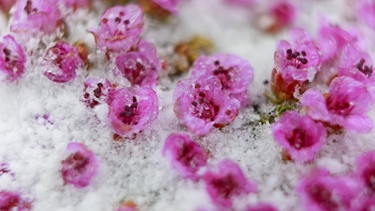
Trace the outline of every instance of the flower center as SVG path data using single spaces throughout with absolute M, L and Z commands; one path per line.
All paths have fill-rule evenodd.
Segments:
M 372 166 L 368 168 L 363 172 L 362 176 L 367 186 L 368 187 L 373 191 L 375 192 L 375 167 L 372 167 Z
M 74 170 L 80 173 L 81 173 L 85 170 L 87 165 L 89 162 L 89 158 L 85 157 L 82 153 L 78 152 L 74 152 L 76 153 L 72 154 L 65 160 L 63 161 L 64 165 L 65 163 L 72 167 Z
M 305 51 L 297 52 L 299 51 L 294 51 L 294 53 L 292 49 L 287 49 L 286 52 L 286 60 L 287 65 L 290 65 L 295 67 L 298 69 L 302 68 L 302 67 L 308 63 L 308 59 L 306 57 L 307 55 Z
M 351 103 L 347 101 L 347 96 L 343 96 L 341 95 L 336 98 L 338 99 L 333 99 L 330 95 L 326 100 L 326 102 L 328 110 L 333 113 L 339 115 L 348 115 L 354 108 L 354 104 Z
M 331 191 L 327 190 L 327 188 L 320 184 L 314 184 L 316 185 L 311 185 L 308 190 L 308 193 L 312 200 L 319 204 L 322 208 L 326 208 L 323 210 L 337 210 L 338 206 L 338 203 L 332 199 L 332 195 Z
M 365 59 L 362 58 L 358 64 L 356 64 L 356 68 L 361 72 L 367 77 L 371 77 L 372 73 L 373 69 L 372 71 L 372 66 L 369 66 L 365 65 L 365 61 L 366 63 Z
M 313 141 L 307 135 L 305 130 L 298 128 L 294 128 L 292 132 L 287 138 L 287 140 L 291 146 L 292 146 L 296 149 L 300 149 L 309 147 L 313 145 Z
M 215 61 L 214 64 L 216 67 L 216 68 L 213 72 L 213 74 L 217 77 L 218 77 L 221 82 L 223 89 L 230 89 L 232 86 L 231 76 L 230 73 L 233 69 L 233 67 L 226 69 L 222 66 L 221 66 L 219 61 Z
M 231 195 L 233 195 L 236 189 L 239 188 L 239 187 L 237 183 L 234 179 L 232 175 L 226 175 L 225 177 L 216 179 L 213 179 L 211 183 L 213 187 L 217 190 L 218 194 L 223 198 L 227 199 L 231 197 Z
M 131 105 L 125 105 L 123 111 L 119 114 L 120 118 L 124 124 L 131 125 L 135 125 L 138 123 L 135 119 L 134 117 L 136 116 L 138 104 L 137 99 L 134 95 L 132 99 L 133 101 Z
M 123 72 L 126 78 L 133 84 L 137 84 L 139 85 L 148 74 L 148 72 L 146 68 L 142 63 L 137 61 L 134 66 L 129 66 L 125 67 Z
M 5 63 L 5 67 L 8 71 L 9 70 L 16 72 L 17 70 L 17 66 L 16 66 L 18 61 L 17 58 L 17 56 L 13 55 L 12 54 L 11 50 L 10 50 L 7 48 L 3 48 L 3 52 L 5 56 L 4 60 L 6 64 Z
M 27 15 L 34 14 L 38 11 L 38 9 L 32 6 L 32 2 L 33 1 L 29 0 L 26 2 L 26 7 L 25 5 L 24 10 L 27 14 Z
M 219 111 L 219 106 L 215 105 L 214 100 L 209 97 L 207 97 L 205 93 L 202 91 L 198 92 L 198 96 L 195 96 L 195 98 L 197 99 L 192 102 L 193 108 L 193 114 L 195 115 L 199 118 L 209 121 L 214 121 L 215 118 Z

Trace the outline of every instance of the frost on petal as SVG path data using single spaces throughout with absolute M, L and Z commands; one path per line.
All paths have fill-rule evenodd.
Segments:
M 230 160 L 224 160 L 219 163 L 214 171 L 210 170 L 206 172 L 203 176 L 204 183 L 206 184 L 206 189 L 212 201 L 218 205 L 225 207 L 232 207 L 234 197 L 243 196 L 256 191 L 256 183 L 248 179 L 237 164 Z
M 22 198 L 21 199 L 21 194 L 17 193 L 18 192 L 13 192 L 5 190 L 0 190 L 0 210 L 3 211 L 9 211 L 13 210 L 22 211 L 27 211 L 31 210 L 32 206 L 31 207 L 31 202 Z
M 3 78 L 9 81 L 12 81 L 20 77 L 20 76 L 24 71 L 24 69 L 26 61 L 26 57 L 25 53 L 23 49 L 17 41 L 16 43 L 16 41 L 12 35 L 7 35 L 2 38 L 3 41 L 0 44 L 0 72 L 1 78 Z
M 66 8 L 72 8 L 73 10 L 77 10 L 79 8 L 89 8 L 91 4 L 91 0 L 60 0 Z
M 44 70 L 43 74 L 48 78 L 53 81 L 59 83 L 63 83 L 68 82 L 72 80 L 76 77 L 76 73 L 77 69 L 83 66 L 84 62 L 80 56 L 78 50 L 74 47 L 63 41 L 59 41 L 57 44 L 47 50 L 46 54 L 43 59 L 41 65 Z
M 163 156 L 169 159 L 173 167 L 184 177 L 195 180 L 199 177 L 196 174 L 201 167 L 206 165 L 207 161 L 206 153 L 201 147 L 201 146 L 196 143 L 191 139 L 189 135 L 185 134 L 170 134 L 167 138 L 164 144 L 163 150 L 162 152 Z
M 58 5 L 55 0 L 19 0 L 15 6 L 15 10 L 14 14 L 13 19 L 10 26 L 10 30 L 14 32 L 21 33 L 37 32 L 41 31 L 48 34 L 53 33 L 62 23 L 61 19 L 61 15 L 59 10 Z
M 230 97 L 237 99 L 241 102 L 242 106 L 248 105 L 248 95 L 247 91 L 249 86 L 252 82 L 254 78 L 254 73 L 253 69 L 249 63 L 245 60 L 236 55 L 228 54 L 217 54 L 210 56 L 202 56 L 197 59 L 194 64 L 192 70 L 192 77 L 196 78 L 203 77 L 215 76 L 221 81 L 222 89 L 228 92 Z
M 303 209 L 303 210 L 320 211 L 343 210 L 349 210 L 352 204 L 353 200 L 359 195 L 361 190 L 360 187 L 355 179 L 345 176 L 332 176 L 325 170 L 316 170 L 316 171 L 302 178 L 299 183 L 297 187 L 298 196 L 300 197 Z
M 104 12 L 101 18 L 100 26 L 98 28 L 88 30 L 94 35 L 96 43 L 99 49 L 105 51 L 118 52 L 126 52 L 133 46 L 138 42 L 141 33 L 143 28 L 143 21 L 144 15 L 142 10 L 138 5 L 129 4 L 125 6 L 115 6 L 108 9 Z
M 149 86 L 155 86 L 157 82 L 158 73 L 161 69 L 161 62 L 160 58 L 157 53 L 157 51 L 153 44 L 143 40 L 141 40 L 138 45 L 137 51 L 133 51 L 122 54 L 116 58 L 116 65 L 121 74 L 130 81 L 132 85 Z
M 293 160 L 300 163 L 309 161 L 314 159 L 315 155 L 324 143 L 326 135 L 326 131 L 322 124 L 314 122 L 310 117 L 306 116 L 302 116 L 294 111 L 286 111 L 281 117 L 272 127 L 273 135 L 276 141 L 286 150 Z
M 81 99 L 88 107 L 93 108 L 98 105 L 103 103 L 106 102 L 107 97 L 109 92 L 112 87 L 112 85 L 107 79 L 89 78 L 85 81 L 84 88 L 84 93 L 82 99 Z
M 203 135 L 209 133 L 214 126 L 218 127 L 226 125 L 233 121 L 238 114 L 240 106 L 240 102 L 236 99 L 232 99 L 222 89 L 220 80 L 216 77 L 212 76 L 208 78 L 204 77 L 197 79 L 188 79 L 179 81 L 174 91 L 174 111 L 176 115 L 188 128 L 192 132 L 196 134 Z
M 365 188 L 366 192 L 371 194 L 374 195 L 375 193 L 375 151 L 368 151 L 357 158 L 356 165 L 356 174 L 359 180 L 363 185 Z
M 9 12 L 9 11 L 16 2 L 16 0 L 1 0 L 0 3 L 0 9 L 5 12 Z
M 157 118 L 158 112 L 158 101 L 156 93 L 151 88 L 145 87 L 139 87 L 137 88 L 123 88 L 115 90 L 111 90 L 107 99 L 107 102 L 109 106 L 109 112 L 108 116 L 112 126 L 116 133 L 124 137 L 131 137 L 136 134 L 145 129 Z
M 99 164 L 94 153 L 83 144 L 75 142 L 72 142 L 67 145 L 67 153 L 68 155 L 62 162 L 61 174 L 65 184 L 71 184 L 77 188 L 83 188 L 89 185 L 89 184 L 93 178 L 97 173 Z

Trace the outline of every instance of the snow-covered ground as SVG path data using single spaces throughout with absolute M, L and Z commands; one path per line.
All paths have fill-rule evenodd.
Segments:
M 113 141 L 113 130 L 107 118 L 108 107 L 105 103 L 89 110 L 80 100 L 82 98 L 85 78 L 89 76 L 109 77 L 110 80 L 119 81 L 110 71 L 114 68 L 96 48 L 94 38 L 86 29 L 97 26 L 101 14 L 105 9 L 102 2 L 95 2 L 93 10 L 89 11 L 81 10 L 69 15 L 66 21 L 69 29 L 68 42 L 83 41 L 90 47 L 89 59 L 92 63 L 92 68 L 88 71 L 83 71 L 74 81 L 64 84 L 54 83 L 41 74 L 39 63 L 47 48 L 53 46 L 51 37 L 44 38 L 40 42 L 38 38 L 23 38 L 29 54 L 25 74 L 14 83 L 4 82 L 0 84 L 0 163 L 7 163 L 11 173 L 0 174 L 0 190 L 9 190 L 21 192 L 23 197 L 31 199 L 33 210 L 115 210 L 122 201 L 134 201 L 140 210 L 176 210 L 183 211 L 214 207 L 201 181 L 195 182 L 181 178 L 170 166 L 168 160 L 162 157 L 161 152 L 165 138 L 172 132 L 187 131 L 174 114 L 172 94 L 177 80 L 171 80 L 164 75 L 155 88 L 159 99 L 159 115 L 156 121 L 134 140 Z M 264 113 L 274 108 L 262 97 L 266 87 L 262 81 L 270 79 L 276 42 L 281 39 L 288 39 L 287 30 L 274 35 L 266 34 L 253 25 L 257 15 L 243 8 L 230 7 L 222 4 L 221 0 L 190 0 L 181 5 L 179 15 L 164 23 L 148 19 L 143 37 L 156 44 L 160 55 L 164 56 L 171 52 L 173 45 L 197 34 L 207 37 L 214 43 L 216 52 L 231 53 L 239 55 L 249 61 L 255 72 L 255 79 L 250 88 L 251 104 L 241 110 L 235 121 L 221 129 L 215 129 L 206 136 L 192 136 L 209 153 L 208 166 L 213 165 L 226 157 L 238 163 L 248 177 L 257 183 L 258 193 L 238 198 L 236 206 L 240 207 L 248 203 L 267 202 L 282 210 L 302 210 L 295 188 L 299 178 L 313 168 L 324 167 L 333 173 L 345 173 L 352 170 L 357 156 L 366 150 L 375 149 L 374 132 L 363 135 L 348 132 L 342 135 L 332 135 L 312 163 L 302 164 L 281 161 L 281 149 L 274 141 L 270 124 L 261 125 L 256 122 L 260 118 L 251 105 L 258 104 Z M 354 21 L 351 0 L 305 0 L 296 2 L 299 9 L 298 17 L 293 26 L 303 27 L 314 36 L 321 16 L 344 27 L 358 26 L 366 37 L 373 37 L 374 31 Z M 80 189 L 70 185 L 64 185 L 60 172 L 61 162 L 65 157 L 66 145 L 71 142 L 82 142 L 96 154 L 100 164 L 99 172 L 88 187 Z M 1 36 L 10 32 L 6 16 L 2 14 L 0 22 Z M 374 42 L 368 44 L 370 52 L 374 55 Z M 375 113 L 369 115 L 374 119 Z M 188 77 L 184 75 L 177 79 Z

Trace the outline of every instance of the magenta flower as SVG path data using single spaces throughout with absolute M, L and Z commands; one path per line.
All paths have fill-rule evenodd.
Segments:
M 315 155 L 321 148 L 325 140 L 326 135 L 326 131 L 324 127 L 321 123 L 317 123 L 313 121 L 310 117 L 306 116 L 301 116 L 295 111 L 286 111 L 276 123 L 272 126 L 273 135 L 278 144 L 284 148 L 291 157 L 295 161 L 300 163 L 310 161 L 314 159 Z
M 12 35 L 7 35 L 2 38 L 4 40 L 3 41 L 0 45 L 0 73 L 2 78 L 4 78 L 9 81 L 12 81 L 20 77 L 20 76 L 24 71 L 24 69 L 26 61 L 26 57 L 25 53 L 23 49 L 17 41 L 16 43 L 16 41 Z
M 256 192 L 256 184 L 252 181 L 246 178 L 246 177 L 240 168 L 237 164 L 230 160 L 224 160 L 219 163 L 214 171 L 209 170 L 203 175 L 203 179 L 206 185 L 206 189 L 213 202 L 219 205 L 227 208 L 231 207 L 233 203 L 233 199 L 238 196 L 244 196 L 252 192 Z
M 133 46 L 137 44 L 138 40 L 143 28 L 143 21 L 144 15 L 142 10 L 138 5 L 129 4 L 125 6 L 117 6 L 107 9 L 103 14 L 101 18 L 100 27 L 95 29 L 88 30 L 94 35 L 97 45 L 100 50 L 116 52 L 126 52 Z
M 296 29 L 292 31 L 292 44 L 287 41 L 283 40 L 279 41 L 274 55 L 275 65 L 276 70 L 281 73 L 283 79 L 287 82 L 298 81 L 302 82 L 307 81 L 312 81 L 316 73 L 319 69 L 320 63 L 320 58 L 318 50 L 314 43 L 311 41 L 310 37 L 307 32 L 302 29 Z
M 373 28 L 375 28 L 375 2 L 371 0 L 359 0 L 359 1 L 355 3 L 358 3 L 358 18 L 364 22 L 368 25 Z
M 250 205 L 252 206 L 247 206 L 247 208 L 243 211 L 277 211 L 277 210 L 273 205 L 266 203 L 258 203 L 260 204 Z
M 371 97 L 363 84 L 349 77 L 343 76 L 336 78 L 331 82 L 328 97 L 325 98 L 319 91 L 312 89 L 308 90 L 301 96 L 300 101 L 302 105 L 312 119 L 325 122 L 332 126 L 338 125 L 349 131 L 364 133 L 370 132 L 373 127 L 372 120 L 365 114 L 371 107 Z
M 235 55 L 229 54 L 217 54 L 212 56 L 202 56 L 197 59 L 194 63 L 192 70 L 192 77 L 197 78 L 213 76 L 217 77 L 221 81 L 222 89 L 228 92 L 230 97 L 240 100 L 242 106 L 248 105 L 248 95 L 247 90 L 249 86 L 253 80 L 254 76 L 254 72 L 250 64 L 245 60 Z
M 290 1 L 284 0 L 277 0 L 271 7 L 269 11 L 269 15 L 276 21 L 276 24 L 278 28 L 283 28 L 287 26 L 291 25 L 296 17 L 296 12 L 297 10 L 295 6 Z
M 0 9 L 4 11 L 5 12 L 9 12 L 9 11 L 16 2 L 16 0 L 1 0 L 0 3 Z
M 65 7 L 68 8 L 72 8 L 73 10 L 77 10 L 79 8 L 86 8 L 90 7 L 91 3 L 91 0 L 61 0 Z
M 121 74 L 130 81 L 132 85 L 147 86 L 155 86 L 157 82 L 158 73 L 161 69 L 161 62 L 160 58 L 157 53 L 157 51 L 153 44 L 143 40 L 138 43 L 138 47 L 137 51 L 133 51 L 122 54 L 116 58 L 116 65 Z
M 46 54 L 43 59 L 41 66 L 45 69 L 43 74 L 51 80 L 58 83 L 63 83 L 68 82 L 72 80 L 76 77 L 76 72 L 78 68 L 83 67 L 84 62 L 80 56 L 78 50 L 74 47 L 63 41 L 59 41 L 57 44 L 47 50 Z
M 341 55 L 343 49 L 346 45 L 351 43 L 354 44 L 357 38 L 355 36 L 336 25 L 333 25 L 323 18 L 320 21 L 320 26 L 318 30 L 318 37 L 316 42 L 319 48 L 322 63 L 325 63 L 330 60 L 337 58 Z M 345 56 L 345 52 L 343 55 Z
M 31 202 L 27 201 L 29 200 L 22 199 L 20 194 L 16 192 L 7 191 L 1 190 L 0 193 L 0 210 L 3 211 L 9 211 L 13 210 L 22 211 L 27 211 L 31 210 Z
M 366 190 L 366 192 L 373 194 L 375 194 L 375 151 L 368 151 L 360 156 L 357 160 L 356 165 L 357 170 L 356 170 L 359 180 L 364 186 Z
M 196 174 L 200 167 L 205 166 L 207 162 L 206 152 L 201 148 L 201 146 L 196 143 L 191 139 L 189 135 L 185 134 L 170 134 L 165 141 L 162 153 L 164 157 L 167 157 L 170 161 L 173 167 L 184 177 L 195 180 L 199 177 Z
M 212 76 L 207 78 L 205 77 L 198 79 L 190 79 L 179 81 L 174 91 L 174 111 L 178 119 L 180 119 L 188 128 L 193 133 L 201 135 L 207 134 L 214 127 L 218 127 L 226 125 L 233 121 L 238 114 L 240 106 L 240 102 L 237 100 L 229 97 L 222 89 L 221 82 L 217 77 Z
M 25 33 L 32 32 L 37 32 L 41 31 L 45 33 L 49 34 L 53 32 L 62 24 L 60 11 L 59 10 L 58 5 L 55 0 L 19 0 L 16 4 L 16 9 L 13 17 L 14 17 L 12 24 L 11 22 L 10 30 L 14 32 L 21 32 Z
M 61 173 L 65 184 L 71 184 L 77 188 L 83 188 L 89 185 L 94 176 L 96 175 L 98 170 L 99 164 L 94 153 L 83 144 L 75 142 L 72 142 L 67 145 L 67 153 L 70 155 L 62 161 Z
M 85 83 L 84 86 L 85 86 L 84 93 L 82 101 L 89 107 L 93 108 L 98 105 L 103 103 L 106 102 L 107 97 L 110 89 L 112 88 L 112 84 L 106 79 L 102 79 L 102 80 L 95 78 L 88 78 Z
M 326 170 L 318 170 L 301 179 L 297 188 L 298 195 L 300 198 L 303 206 L 303 210 L 318 211 L 346 210 L 347 210 L 351 207 L 354 200 L 360 193 L 360 188 L 357 182 L 352 178 L 344 176 L 338 176 L 334 177 L 329 174 Z
M 108 97 L 107 102 L 109 106 L 109 112 L 108 116 L 114 130 L 120 135 L 126 137 L 131 137 L 136 134 L 145 129 L 157 118 L 158 114 L 158 101 L 156 93 L 151 88 L 145 87 L 137 87 L 135 88 L 123 88 L 115 90 L 111 90 Z

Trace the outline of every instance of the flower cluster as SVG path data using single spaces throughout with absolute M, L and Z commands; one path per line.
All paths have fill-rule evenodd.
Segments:
M 372 61 L 369 55 L 364 51 L 356 33 L 346 31 L 338 26 L 332 25 L 322 18 L 317 40 L 312 40 L 305 31 L 301 29 L 293 30 L 293 46 L 286 41 L 279 41 L 275 54 L 275 64 L 272 76 L 271 89 L 275 97 L 275 102 L 290 101 L 299 101 L 302 108 L 300 112 L 308 116 L 302 116 L 294 112 L 288 112 L 283 114 L 280 119 L 273 127 L 273 133 L 276 140 L 293 160 L 300 162 L 306 162 L 312 160 L 324 141 L 327 129 L 328 134 L 343 130 L 361 133 L 369 133 L 373 127 L 372 121 L 366 114 L 371 108 L 374 102 L 375 84 L 374 77 L 372 73 Z M 302 141 L 305 146 L 303 151 L 299 148 Z
M 76 71 L 84 66 L 84 62 L 79 53 L 77 49 L 69 44 L 63 41 L 59 41 L 57 44 L 47 50 L 46 55 L 45 55 L 41 64 L 44 70 L 43 74 L 48 78 L 53 81 L 59 83 L 63 83 L 68 82 L 72 80 L 76 77 Z
M 345 175 L 331 175 L 326 169 L 318 169 L 301 179 L 297 188 L 298 195 L 300 196 L 302 205 L 307 208 L 318 211 L 333 210 L 373 210 L 375 207 L 375 202 L 374 198 L 375 194 L 375 184 L 374 180 L 375 176 L 375 151 L 368 151 L 358 157 L 357 159 L 355 172 L 349 172 Z
M 174 110 L 176 115 L 188 128 L 192 132 L 196 134 L 203 135 L 209 133 L 213 127 L 221 127 L 233 121 L 238 114 L 240 107 L 248 104 L 248 96 L 247 89 L 253 79 L 253 70 L 249 63 L 238 56 L 226 54 L 217 54 L 209 57 L 203 56 L 198 58 L 192 68 L 192 73 L 191 78 L 179 81 L 174 91 Z
M 61 174 L 65 184 L 71 184 L 77 188 L 83 188 L 89 185 L 94 176 L 96 175 L 98 170 L 99 164 L 94 153 L 83 144 L 75 142 L 72 142 L 67 145 L 67 152 L 69 155 L 62 162 Z
M 0 44 L 0 70 L 1 78 L 4 78 L 9 81 L 12 81 L 20 77 L 20 76 L 24 71 L 26 60 L 26 56 L 24 51 L 20 44 L 16 41 L 12 35 L 7 35 L 2 38 L 2 42 Z

